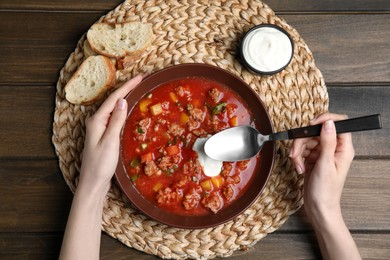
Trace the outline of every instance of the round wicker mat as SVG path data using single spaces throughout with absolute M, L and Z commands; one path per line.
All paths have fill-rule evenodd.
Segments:
M 322 75 L 316 67 L 311 52 L 296 30 L 275 15 L 267 5 L 255 0 L 127 0 L 98 21 L 120 22 L 125 21 L 138 21 L 151 23 L 156 37 L 151 48 L 131 66 L 117 73 L 118 83 L 122 82 L 140 73 L 150 73 L 171 65 L 182 63 L 206 63 L 226 69 L 244 79 L 259 95 L 267 107 L 276 131 L 308 124 L 310 119 L 328 110 L 328 95 Z M 106 233 L 130 247 L 165 258 L 207 258 L 230 256 L 235 250 L 244 250 L 255 244 L 269 233 L 279 228 L 302 204 L 302 189 L 303 179 L 295 173 L 287 155 L 289 142 L 278 142 L 275 162 L 272 174 L 261 196 L 249 209 L 233 220 L 213 228 L 191 230 L 174 228 L 155 222 L 133 209 L 118 187 L 115 183 L 109 192 L 104 208 L 102 228 Z M 53 141 L 65 181 L 73 192 L 77 185 L 85 133 L 85 118 L 93 113 L 99 105 L 85 106 L 76 106 L 67 102 L 64 96 L 64 86 L 85 58 L 82 46 L 86 36 L 83 36 L 61 71 L 57 85 L 56 106 L 53 128 Z M 252 74 L 242 67 L 235 54 L 242 34 L 253 26 L 262 23 L 275 24 L 285 29 L 292 36 L 295 45 L 293 61 L 285 70 L 275 75 L 261 77 Z

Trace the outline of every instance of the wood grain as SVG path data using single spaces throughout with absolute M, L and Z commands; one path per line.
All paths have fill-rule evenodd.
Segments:
M 382 124 L 382 129 L 378 130 L 363 132 L 359 132 L 353 133 L 353 140 L 355 148 L 356 156 L 373 157 L 390 157 L 390 139 L 388 138 L 390 135 L 390 108 L 389 104 L 390 96 L 390 84 L 386 86 L 372 86 L 368 87 L 362 86 L 335 86 L 328 87 L 329 98 L 330 102 L 329 111 L 336 113 L 345 114 L 351 118 L 361 116 L 373 114 L 381 114 Z
M 390 184 L 390 176 L 389 174 L 390 164 L 389 160 L 371 160 L 355 159 L 352 164 L 345 184 L 341 201 L 344 219 L 348 227 L 352 230 L 376 231 L 381 230 L 390 231 L 390 191 L 388 188 Z M 280 230 L 284 232 L 291 232 L 308 231 L 312 229 L 304 212 L 303 207 L 298 212 L 290 217 Z
M 54 106 L 55 88 L 52 86 L 0 86 L 0 157 L 55 157 L 54 148 L 51 142 L 52 128 L 54 113 Z
M 0 17 L 0 24 L 2 24 L 0 31 L 0 55 L 2 58 L 0 65 L 0 83 L 14 83 L 18 82 L 29 83 L 50 83 L 53 85 L 58 79 L 60 70 L 63 66 L 71 52 L 74 50 L 79 39 L 88 29 L 102 14 L 98 13 L 60 13 L 52 12 L 48 13 L 37 12 L 31 13 L 27 12 L 3 12 Z
M 347 15 L 343 14 L 331 15 L 301 15 L 287 14 L 282 16 L 288 23 L 297 29 L 313 53 L 319 68 L 324 75 L 325 80 L 328 84 L 352 82 L 390 82 L 390 52 L 385 50 L 390 48 L 390 26 L 388 14 L 368 15 Z M 6 12 L 0 16 L 0 55 L 2 59 L 0 66 L 0 83 L 27 83 L 35 82 L 43 84 L 52 84 L 57 81 L 59 72 L 69 55 L 74 49 L 79 38 L 102 14 L 98 12 L 77 13 L 67 12 Z
M 38 10 L 50 10 L 61 11 L 79 11 L 81 10 L 85 12 L 90 11 L 104 11 L 113 9 L 124 1 L 121 0 L 115 0 L 107 1 L 103 0 L 87 1 L 82 1 L 68 0 L 62 1 L 56 0 L 52 1 L 48 0 L 39 0 L 35 1 L 23 0 L 3 0 L 0 4 L 0 10 L 21 10 L 25 11 Z
M 317 67 L 321 70 L 327 83 L 376 82 L 390 82 L 390 51 L 384 51 L 390 48 L 390 30 L 389 15 L 377 15 L 373 16 L 365 15 L 339 15 L 329 14 L 327 15 L 284 15 L 285 20 L 293 27 L 298 30 L 314 55 Z
M 71 202 L 72 195 L 61 174 L 51 140 L 54 108 L 55 86 L 61 69 L 80 38 L 97 19 L 122 2 L 118 0 L 109 1 L 97 0 L 92 1 L 58 0 L 1 0 L 0 5 L 0 125 L 0 259 L 57 259 Z M 390 114 L 388 102 L 390 98 L 390 25 L 389 21 L 390 5 L 388 0 L 322 0 L 292 0 L 288 1 L 268 0 L 267 4 L 300 33 L 314 55 L 318 67 L 323 74 L 328 87 L 330 102 L 330 111 L 347 114 L 351 117 L 377 113 L 382 114 L 383 130 L 353 134 L 356 156 L 347 179 L 342 199 L 342 207 L 346 223 L 351 231 L 364 259 L 390 259 L 390 177 L 389 173 L 390 163 Z M 303 209 L 292 215 L 280 229 L 269 235 L 247 251 L 236 252 L 231 259 L 321 259 L 317 244 Z M 101 259 L 159 259 L 127 247 L 118 241 L 102 234 Z
M 320 253 L 312 233 L 305 233 L 303 234 L 270 234 L 253 247 L 246 251 L 235 252 L 229 259 L 235 260 L 244 258 L 249 260 L 262 259 L 268 260 L 281 259 L 321 259 Z M 56 259 L 58 256 L 62 239 L 62 234 L 2 234 L 0 237 L 0 259 Z M 352 234 L 358 246 L 363 259 L 388 259 L 390 252 L 390 234 Z M 130 259 L 151 260 L 159 258 L 144 253 L 127 247 L 106 235 L 102 235 L 101 255 L 100 259 Z
M 39 232 L 60 231 L 64 229 L 71 201 L 72 195 L 63 178 L 58 166 L 57 160 L 20 160 L 0 160 L 0 182 L 2 186 L 0 201 L 0 232 Z M 390 178 L 388 171 L 390 164 L 389 160 L 355 160 L 352 165 L 345 187 L 342 199 L 343 214 L 348 227 L 354 230 L 376 231 L 381 230 L 390 231 L 390 192 L 388 188 L 390 184 Z M 282 232 L 299 232 L 312 230 L 303 211 L 299 211 L 288 219 L 281 229 Z
M 55 86 L 14 86 L 6 85 L 0 87 L 0 122 L 5 122 L 0 124 L 0 157 L 22 157 L 55 158 L 54 148 L 51 142 L 51 138 L 54 108 Z M 390 134 L 390 106 L 387 104 L 390 97 L 390 88 L 386 86 L 361 86 L 359 87 L 329 87 L 328 90 L 330 98 L 330 111 L 337 113 L 341 113 L 346 114 L 352 117 L 378 113 L 382 114 L 383 128 L 384 129 L 353 134 L 355 148 L 357 157 L 390 157 L 390 141 L 388 137 Z
M 57 160 L 0 160 L 0 181 L 1 185 L 0 208 L 0 237 L 2 232 L 44 232 L 63 231 L 65 227 L 72 198 L 73 197 L 63 178 L 59 169 Z
M 274 11 L 279 12 L 358 12 L 383 12 L 390 11 L 390 6 L 387 0 L 372 0 L 368 1 L 364 0 L 346 0 L 342 1 L 332 0 L 324 0 L 320 1 L 314 0 L 291 0 L 287 1 L 270 0 L 265 1 Z M 100 0 L 91 2 L 70 0 L 62 1 L 56 0 L 52 1 L 42 0 L 32 2 L 28 0 L 3 0 L 0 4 L 0 9 L 9 10 L 26 10 L 24 9 L 33 10 L 68 10 L 66 11 L 79 10 L 87 11 L 96 10 L 109 10 L 114 8 L 122 2 L 121 0 L 106 1 Z

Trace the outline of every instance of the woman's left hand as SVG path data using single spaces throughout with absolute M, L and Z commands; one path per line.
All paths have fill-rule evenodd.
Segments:
M 93 116 L 86 120 L 86 138 L 83 153 L 82 164 L 80 174 L 80 183 L 88 185 L 92 188 L 101 188 L 107 193 L 110 187 L 111 180 L 116 168 L 119 156 L 120 133 L 126 119 L 127 113 L 127 101 L 123 98 L 141 82 L 143 76 L 136 76 L 112 93 L 105 101 Z

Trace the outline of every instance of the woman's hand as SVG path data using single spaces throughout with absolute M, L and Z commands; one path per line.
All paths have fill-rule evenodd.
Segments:
M 294 141 L 290 155 L 298 172 L 305 174 L 304 194 L 305 198 L 305 209 L 310 218 L 314 218 L 319 211 L 324 213 L 336 210 L 340 207 L 340 200 L 346 178 L 355 153 L 352 143 L 352 138 L 350 133 L 336 135 L 336 130 L 333 121 L 343 120 L 347 118 L 346 116 L 334 114 L 323 114 L 309 123 L 312 125 L 323 124 L 320 138 L 310 138 L 298 139 Z
M 137 76 L 112 93 L 93 116 L 86 121 L 86 137 L 80 174 L 80 180 L 74 196 L 65 232 L 59 259 L 99 259 L 99 254 L 101 234 L 101 227 L 103 207 L 105 197 L 110 187 L 111 179 L 115 171 L 117 165 L 119 154 L 120 133 L 126 119 L 127 111 L 127 104 L 124 98 L 142 79 L 142 76 Z
M 293 143 L 290 155 L 298 173 L 304 174 L 304 202 L 305 210 L 312 224 L 317 236 L 324 259 L 361 259 L 359 252 L 348 229 L 345 224 L 342 216 L 340 202 L 345 181 L 352 161 L 354 157 L 354 151 L 351 134 L 347 133 L 337 135 L 334 121 L 346 119 L 346 116 L 328 113 L 322 115 L 311 121 L 311 125 L 322 124 L 321 134 L 319 138 L 314 138 L 296 139 Z
M 292 149 L 290 155 L 298 172 L 305 174 L 304 190 L 305 208 L 309 217 L 315 217 L 319 210 L 321 213 L 337 210 L 340 206 L 340 201 L 344 183 L 354 156 L 354 151 L 351 134 L 348 133 L 337 135 L 335 130 L 334 121 L 343 120 L 347 118 L 346 116 L 334 114 L 324 114 L 311 121 L 311 125 L 323 124 L 320 138 L 314 138 L 296 139 L 293 143 Z
M 86 120 L 86 137 L 82 161 L 80 183 L 86 183 L 92 187 L 102 188 L 107 192 L 110 186 L 110 181 L 115 171 L 117 164 L 119 155 L 120 133 L 126 119 L 127 113 L 127 104 L 124 98 L 142 79 L 142 76 L 137 76 L 126 83 L 110 95 L 101 106 L 94 115 Z

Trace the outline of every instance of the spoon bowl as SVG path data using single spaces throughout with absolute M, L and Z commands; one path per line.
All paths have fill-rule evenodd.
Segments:
M 204 150 L 207 156 L 215 160 L 226 161 L 237 161 L 246 160 L 256 155 L 261 149 L 264 143 L 268 141 L 293 139 L 319 136 L 321 132 L 322 124 L 309 126 L 291 129 L 286 131 L 275 133 L 268 135 L 263 135 L 254 128 L 250 126 L 239 126 L 230 128 L 222 131 L 214 135 L 207 140 L 204 146 Z M 349 132 L 372 130 L 382 128 L 381 123 L 380 114 L 366 116 L 337 121 L 335 122 L 336 130 L 338 134 Z

